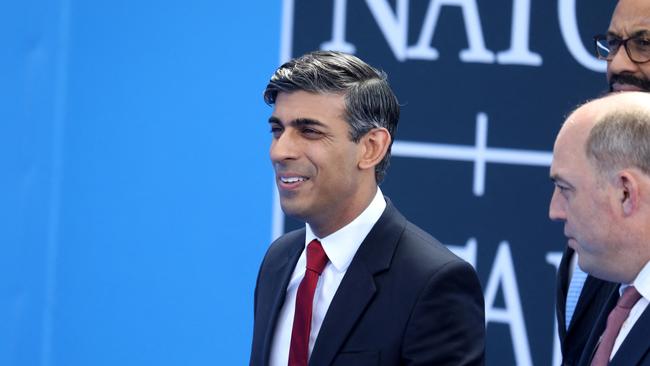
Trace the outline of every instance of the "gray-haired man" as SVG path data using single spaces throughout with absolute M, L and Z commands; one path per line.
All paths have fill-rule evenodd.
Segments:
M 646 310 L 650 296 L 650 175 L 650 94 L 634 92 L 616 94 L 585 104 L 570 115 L 556 138 L 550 176 L 556 185 L 548 213 L 552 219 L 564 222 L 564 232 L 568 239 L 568 246 L 578 253 L 579 266 L 592 276 L 621 285 L 620 291 L 611 293 L 596 322 L 577 365 L 650 365 L 650 339 L 647 334 L 650 327 L 650 311 Z

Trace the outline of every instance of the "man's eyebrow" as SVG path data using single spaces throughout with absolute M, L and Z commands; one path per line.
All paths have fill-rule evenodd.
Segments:
M 645 29 L 641 29 L 632 33 L 629 38 L 633 38 L 641 36 L 646 36 L 650 34 L 650 30 Z M 608 31 L 605 35 L 617 38 L 622 38 L 619 34 L 613 31 Z
M 325 124 L 315 119 L 307 118 L 299 118 L 288 122 L 287 124 L 294 127 L 315 126 L 326 128 Z M 267 122 L 271 124 L 275 124 L 286 125 L 280 119 L 272 115 Z
M 323 123 L 317 120 L 309 118 L 300 118 L 290 122 L 290 124 L 296 127 L 312 126 L 325 127 L 327 126 Z
M 646 36 L 650 34 L 650 31 L 646 29 L 642 29 L 637 31 L 633 33 L 632 33 L 630 38 L 633 38 L 641 36 Z
M 566 185 L 570 187 L 571 188 L 573 188 L 573 185 L 571 184 L 563 178 L 558 174 L 551 174 L 550 176 L 550 180 L 554 183 L 558 183 L 558 182 Z

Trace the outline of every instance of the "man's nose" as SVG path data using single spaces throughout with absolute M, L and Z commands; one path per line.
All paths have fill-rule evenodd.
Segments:
M 271 161 L 275 163 L 283 161 L 289 159 L 295 159 L 298 155 L 298 145 L 295 140 L 293 132 L 289 131 L 285 131 L 280 135 L 272 141 L 270 149 L 270 155 Z
M 638 68 L 636 64 L 629 57 L 624 45 L 621 45 L 616 52 L 613 57 L 608 63 L 608 75 L 618 74 L 625 73 L 631 73 L 636 72 Z
M 554 221 L 566 221 L 566 215 L 564 198 L 562 196 L 559 192 L 559 189 L 556 187 L 553 192 L 550 203 L 549 208 L 549 218 Z

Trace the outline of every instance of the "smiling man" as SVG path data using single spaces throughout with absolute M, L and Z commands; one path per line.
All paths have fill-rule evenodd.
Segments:
M 399 105 L 383 74 L 354 56 L 336 52 L 317 51 L 287 62 L 275 72 L 264 93 L 265 102 L 274 107 L 269 123 L 272 136 L 270 152 L 282 209 L 288 215 L 306 223 L 304 228 L 284 235 L 271 244 L 260 268 L 255 293 L 255 321 L 250 365 L 482 365 L 484 361 L 484 309 L 482 292 L 475 272 L 471 266 L 454 255 L 436 240 L 404 218 L 378 187 L 388 168 L 391 147 L 399 116 Z
M 575 359 L 577 365 L 650 365 L 650 339 L 647 334 L 650 327 L 650 310 L 646 310 L 650 297 L 650 177 L 650 94 L 637 92 L 613 94 L 586 104 L 571 114 L 558 134 L 554 148 L 551 175 L 555 188 L 550 204 L 549 215 L 551 219 L 564 222 L 564 233 L 568 239 L 568 246 L 578 253 L 578 264 L 584 271 L 597 278 L 619 284 L 621 288 L 610 293 L 603 311 L 596 321 L 579 360 Z

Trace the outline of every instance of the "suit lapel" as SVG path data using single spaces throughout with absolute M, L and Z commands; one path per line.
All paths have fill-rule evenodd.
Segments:
M 579 297 L 579 299 L 574 310 L 574 314 L 572 318 L 571 324 L 569 326 L 568 332 L 571 332 L 572 328 L 571 325 L 576 324 L 585 313 L 585 309 L 589 306 L 593 306 L 592 303 L 599 290 L 599 282 L 594 278 L 590 274 L 586 279 Z
M 383 214 L 360 246 L 345 275 L 331 303 L 318 335 L 310 360 L 310 366 L 331 364 L 353 328 L 373 298 L 376 291 L 374 276 L 379 273 L 388 269 L 401 234 L 406 224 L 406 220 L 392 205 L 387 198 L 387 206 Z
M 331 364 L 347 336 L 373 297 L 376 290 L 372 274 L 365 267 L 351 265 L 348 270 L 329 308 L 318 335 L 310 360 L 310 365 L 327 365 Z
M 619 348 L 611 362 L 610 365 L 619 365 L 623 366 L 640 364 L 642 357 L 647 354 L 650 349 L 650 337 L 647 336 L 650 334 L 650 307 L 647 307 L 641 316 L 634 325 Z
M 566 306 L 566 298 L 568 290 L 568 268 L 570 264 L 570 259 L 573 253 L 572 249 L 567 247 L 560 263 L 557 279 L 557 286 L 556 313 L 558 321 L 558 329 L 561 342 L 564 342 L 567 333 L 566 316 L 565 318 L 566 312 L 565 313 Z
M 264 359 L 263 364 L 265 365 L 269 363 L 269 356 L 276 325 L 280 310 L 281 310 L 285 300 L 287 287 L 296 264 L 304 247 L 304 230 L 301 230 L 297 238 L 291 238 L 291 243 L 286 255 L 283 260 L 273 264 L 269 271 L 270 273 L 269 278 L 275 278 L 279 279 L 272 284 L 273 287 L 270 293 L 274 295 L 272 300 L 268 302 L 261 302 L 271 304 L 270 314 L 264 337 L 263 350 Z

